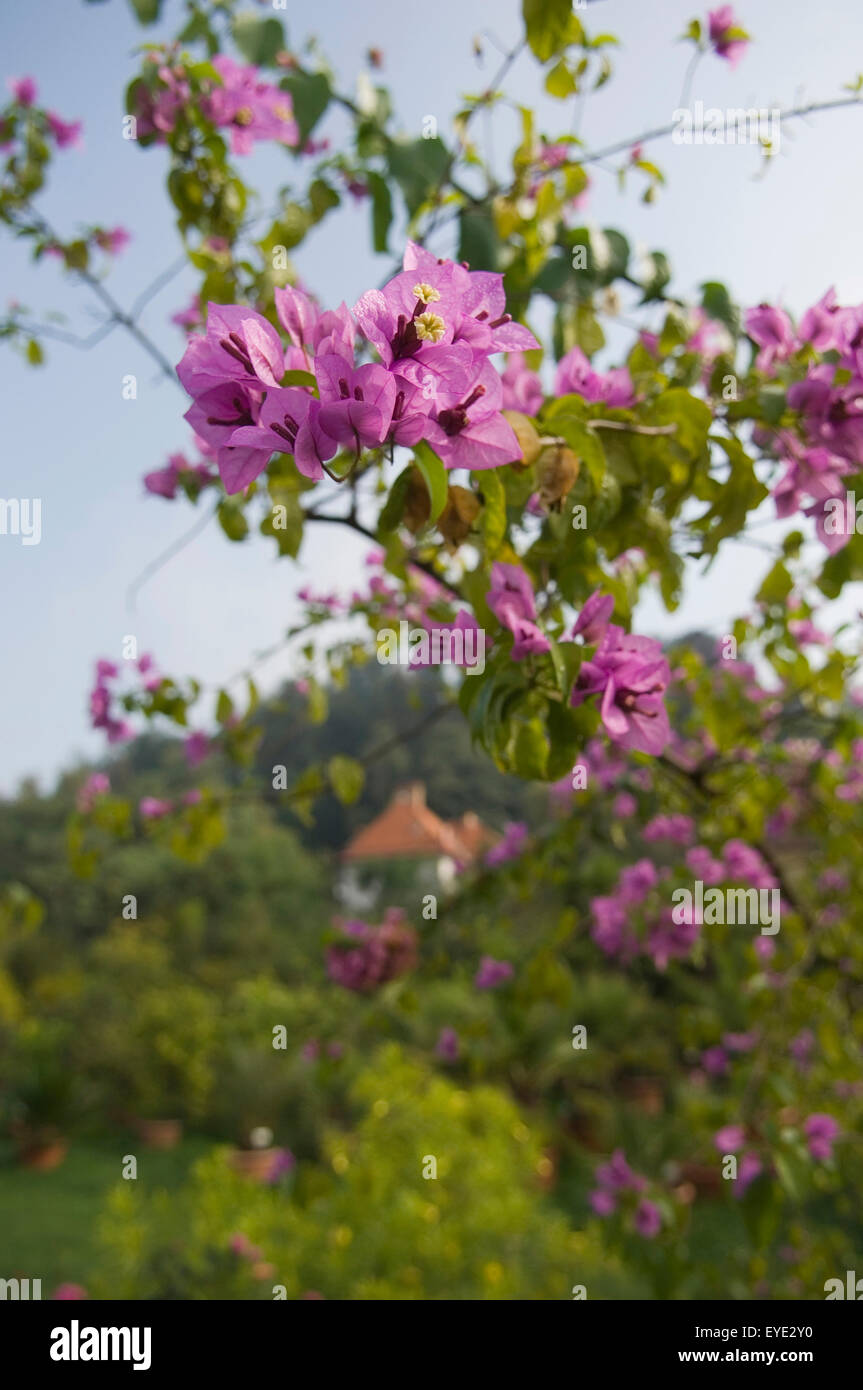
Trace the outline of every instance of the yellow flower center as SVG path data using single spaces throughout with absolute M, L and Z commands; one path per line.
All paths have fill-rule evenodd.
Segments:
M 242 126 L 247 126 L 251 124 L 254 118 L 253 113 L 249 107 L 242 107 L 237 112 L 234 118 L 235 124 Z
M 421 340 L 427 340 L 437 344 L 443 337 L 445 332 L 445 322 L 438 314 L 429 311 L 420 315 L 414 320 L 414 324 L 417 337 Z
M 424 282 L 420 282 L 414 286 L 412 291 L 413 295 L 423 303 L 428 304 L 439 301 L 441 297 L 440 293 L 430 285 Z

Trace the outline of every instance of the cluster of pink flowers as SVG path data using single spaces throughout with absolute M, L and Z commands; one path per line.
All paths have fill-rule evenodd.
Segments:
M 670 680 L 670 669 L 657 640 L 626 633 L 608 620 L 612 602 L 596 593 L 587 601 L 574 628 L 573 636 L 582 635 L 589 644 L 597 644 L 593 656 L 582 663 L 569 702 L 577 707 L 593 695 L 599 695 L 602 721 L 609 738 L 623 748 L 659 755 L 670 739 L 670 727 L 663 696 Z
M 771 436 L 760 430 L 758 436 L 776 450 L 785 463 L 785 471 L 772 492 L 778 516 L 785 518 L 800 510 L 815 518 L 818 536 L 832 554 L 849 540 L 848 528 L 826 529 L 827 502 L 845 500 L 843 474 L 857 472 L 863 463 L 863 305 L 839 306 L 832 288 L 803 315 L 796 330 L 785 310 L 765 304 L 749 310 L 745 317 L 746 332 L 759 348 L 755 364 L 767 373 L 804 350 L 835 354 L 836 362 L 819 362 L 809 366 L 805 378 L 790 384 L 787 394 L 788 406 L 799 414 L 801 437 L 786 428 Z
M 386 910 L 383 922 L 376 927 L 358 920 L 348 920 L 337 924 L 345 940 L 329 948 L 327 954 L 327 969 L 330 979 L 344 988 L 357 992 L 368 992 L 410 971 L 416 964 L 418 955 L 416 932 L 406 923 L 404 914 L 399 908 Z
M 508 822 L 505 827 L 501 839 L 486 852 L 484 862 L 487 867 L 494 868 L 520 857 L 526 848 L 528 837 L 527 825 L 522 822 Z
M 598 1166 L 595 1173 L 597 1186 L 588 1199 L 593 1210 L 600 1217 L 610 1217 L 617 1209 L 621 1196 L 629 1191 L 636 1197 L 633 1213 L 633 1229 L 644 1238 L 656 1238 L 662 1227 L 662 1215 L 656 1203 L 641 1195 L 647 1187 L 646 1179 L 631 1169 L 622 1150 L 618 1148 L 608 1162 Z
M 120 667 L 111 661 L 100 659 L 96 664 L 96 680 L 89 697 L 89 705 L 92 728 L 104 730 L 110 744 L 126 741 L 133 736 L 133 729 L 127 721 L 116 714 L 118 695 L 111 687 L 120 677 Z M 160 683 L 161 677 L 156 673 L 152 657 L 145 653 L 132 664 L 144 678 L 145 689 L 154 690 Z
M 110 781 L 107 774 L 97 772 L 90 775 L 79 790 L 76 799 L 77 808 L 83 815 L 92 811 L 97 800 L 110 792 Z
M 840 1127 L 837 1121 L 827 1113 L 814 1113 L 807 1118 L 803 1125 L 803 1130 L 811 1157 L 821 1161 L 829 1161 L 832 1157 L 832 1147 L 840 1133 Z
M 691 845 L 695 835 L 695 824 L 692 818 L 682 813 L 667 815 L 658 815 L 646 823 L 642 831 L 642 838 L 648 842 L 667 842 L 682 846 Z
M 474 984 L 477 989 L 494 989 L 514 977 L 514 968 L 510 962 L 497 959 L 488 955 L 484 955 L 474 978 Z
M 82 128 L 81 121 L 67 122 L 52 111 L 35 111 L 35 105 L 38 94 L 36 82 L 31 76 L 8 79 L 7 85 L 18 107 L 27 110 L 44 119 L 45 132 L 54 140 L 58 149 L 65 149 L 79 145 Z M 14 143 L 8 138 L 11 131 L 6 129 L 6 122 L 0 122 L 0 152 L 8 152 L 14 148 Z
M 491 586 L 486 596 L 486 603 L 501 624 L 513 634 L 514 640 L 511 653 L 513 659 L 519 661 L 532 654 L 541 654 L 550 651 L 550 643 L 536 623 L 537 614 L 534 591 L 529 576 L 520 566 L 495 561 L 491 571 Z
M 601 403 L 610 408 L 629 408 L 637 402 L 632 381 L 627 368 L 615 368 L 602 375 L 594 371 L 586 355 L 579 347 L 575 346 L 558 363 L 555 378 L 555 393 L 559 396 L 574 393 L 580 395 L 589 403 Z
M 194 442 L 203 456 L 202 462 L 191 464 L 181 451 L 170 455 L 167 463 L 163 468 L 149 472 L 143 479 L 144 487 L 149 493 L 171 500 L 176 497 L 178 488 L 186 481 L 191 482 L 200 489 L 215 484 L 217 479 L 207 458 L 213 456 L 213 452 L 205 440 L 196 437 Z
M 702 925 L 694 905 L 690 913 L 671 907 L 670 868 L 657 869 L 651 860 L 643 859 L 623 869 L 611 894 L 597 896 L 591 900 L 593 941 L 607 954 L 627 963 L 640 955 L 650 956 L 658 969 L 665 970 L 670 960 L 688 956 L 699 937 Z M 718 859 L 704 846 L 695 846 L 686 853 L 686 866 L 692 874 L 706 885 L 741 882 L 758 889 L 776 888 L 777 882 L 760 853 L 740 840 L 727 841 Z M 645 932 L 640 936 L 634 924 L 636 916 L 644 922 Z M 774 944 L 763 937 L 756 940 L 756 946 Z M 663 887 L 662 902 L 654 891 L 661 883 Z M 709 1057 L 704 1064 L 711 1070 L 711 1061 Z M 724 1070 L 724 1059 L 718 1070 Z
M 599 695 L 601 719 L 610 739 L 624 748 L 659 755 L 670 739 L 670 728 L 663 697 L 671 676 L 660 645 L 655 639 L 636 636 L 609 622 L 614 604 L 613 597 L 596 592 L 585 602 L 568 640 L 580 640 L 596 648 L 592 657 L 583 662 L 569 698 L 571 705 L 578 706 L 593 695 Z M 529 577 L 520 566 L 495 561 L 486 602 L 501 624 L 513 634 L 512 657 L 516 660 L 549 651 L 550 642 L 538 625 L 535 597 Z
M 243 155 L 250 153 L 256 141 L 274 141 L 292 146 L 297 146 L 299 135 L 290 94 L 261 79 L 258 68 L 238 64 L 227 55 L 217 54 L 211 61 L 219 76 L 220 82 L 209 81 L 197 92 L 193 92 L 187 71 L 180 63 L 163 61 L 158 55 L 150 55 L 149 61 L 155 68 L 136 89 L 135 106 L 139 136 L 156 135 L 161 142 L 173 131 L 184 108 L 193 104 L 204 119 L 219 129 L 229 130 L 232 154 Z
M 176 804 L 170 800 L 148 796 L 141 798 L 138 808 L 139 814 L 143 820 L 152 821 L 161 819 L 172 813 L 176 808 Z M 190 806 L 199 804 L 202 798 L 202 793 L 197 789 L 192 789 L 181 797 L 181 805 Z
M 466 266 L 439 259 L 409 241 L 402 270 L 383 289 L 366 292 L 350 312 L 343 303 L 338 310 L 321 313 L 309 296 L 295 288 L 275 290 L 277 317 L 290 342 L 286 350 L 277 329 L 250 307 L 209 304 L 206 335 L 193 335 L 177 371 L 194 403 L 186 416 L 195 431 L 215 449 L 221 477 L 229 494 L 241 491 L 265 469 L 274 452 L 292 455 L 300 472 L 318 481 L 340 445 L 357 452 L 389 443 L 412 446 L 425 439 L 449 468 L 489 469 L 522 458 L 514 431 L 501 414 L 503 390 L 500 376 L 489 359 L 497 352 L 538 347 L 532 333 L 507 315 L 501 275 L 467 270 Z M 356 326 L 380 356 L 380 362 L 355 363 Z M 317 395 L 308 386 L 282 386 L 286 371 L 313 372 Z

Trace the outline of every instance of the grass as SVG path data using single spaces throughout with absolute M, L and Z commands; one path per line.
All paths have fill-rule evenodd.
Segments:
M 42 1296 L 47 1299 L 61 1281 L 86 1284 L 89 1273 L 98 1262 L 96 1227 L 108 1191 L 121 1180 L 123 1155 L 134 1154 L 138 1162 L 137 1182 L 149 1188 L 175 1188 L 182 1184 L 192 1163 L 213 1147 L 214 1141 L 199 1137 L 185 1138 L 174 1151 L 147 1150 L 133 1136 L 120 1135 L 72 1142 L 63 1165 L 50 1173 L 33 1172 L 18 1166 L 11 1145 L 0 1145 L 0 1277 L 42 1279 Z

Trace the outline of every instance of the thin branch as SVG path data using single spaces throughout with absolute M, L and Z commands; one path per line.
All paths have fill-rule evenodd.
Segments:
M 591 151 L 579 156 L 576 162 L 583 165 L 597 162 L 612 155 L 619 154 L 637 144 L 645 144 L 670 135 L 677 129 L 677 123 L 671 123 L 647 131 L 637 136 L 617 141 L 610 145 L 595 151 Z M 814 102 L 801 106 L 792 107 L 779 113 L 780 129 L 784 122 L 789 122 L 817 113 L 861 105 L 861 100 L 857 95 L 820 102 Z
M 361 535 L 376 545 L 380 545 L 379 538 L 352 515 L 342 516 L 320 513 L 311 508 L 304 513 L 306 521 L 343 525 Z M 408 555 L 405 562 L 425 573 L 437 583 L 448 589 L 456 597 L 464 602 L 464 597 L 460 590 L 451 582 L 443 578 L 430 564 Z

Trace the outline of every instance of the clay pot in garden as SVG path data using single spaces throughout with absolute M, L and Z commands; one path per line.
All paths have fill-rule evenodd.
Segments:
M 271 1174 L 279 1151 L 274 1147 L 267 1148 L 233 1149 L 229 1156 L 229 1161 L 234 1170 L 242 1175 L 257 1181 L 267 1181 Z
M 183 1129 L 182 1121 L 176 1120 L 139 1119 L 134 1122 L 134 1127 L 143 1144 L 147 1147 L 159 1150 L 170 1150 L 176 1147 L 182 1137 Z
M 52 1171 L 61 1165 L 67 1154 L 69 1145 L 67 1139 L 62 1136 L 33 1135 L 19 1140 L 18 1157 L 21 1166 L 32 1171 Z

